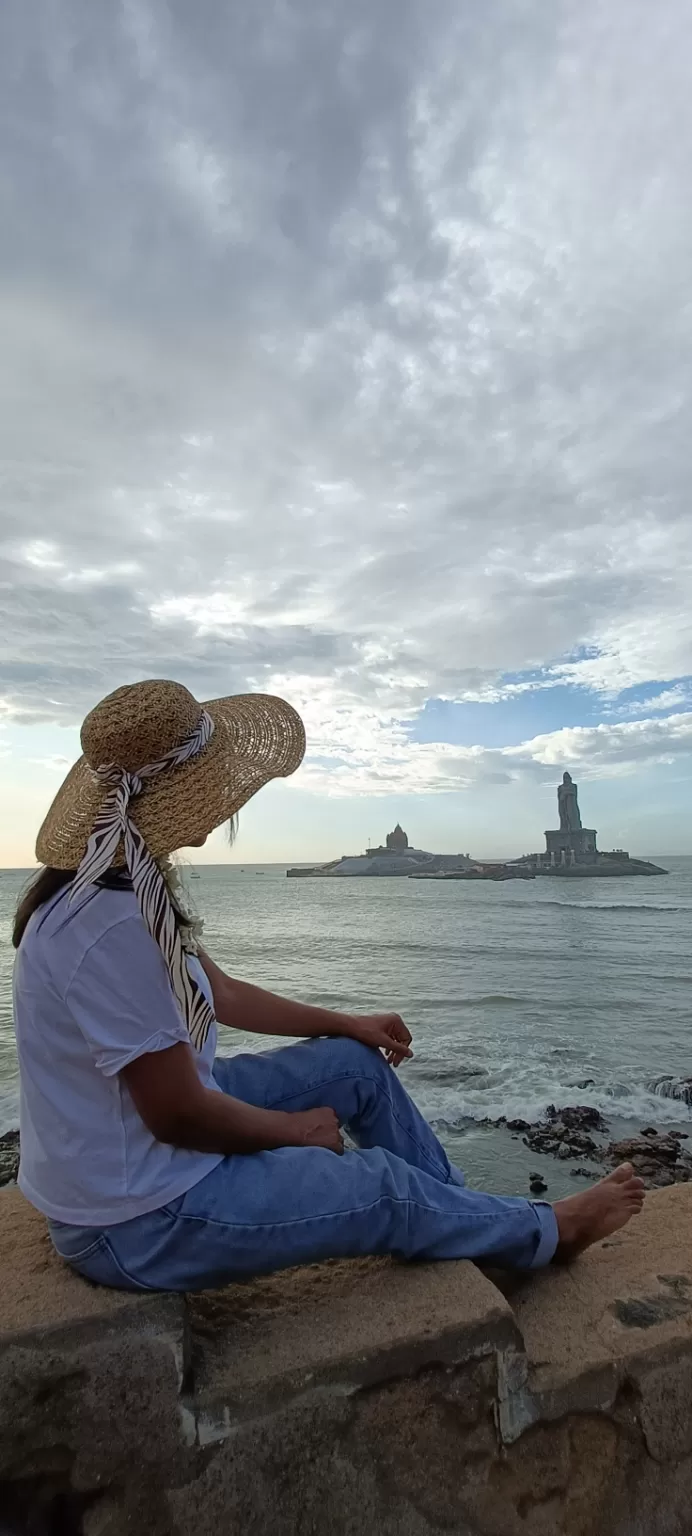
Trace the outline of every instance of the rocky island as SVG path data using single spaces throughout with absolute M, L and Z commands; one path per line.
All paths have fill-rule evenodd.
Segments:
M 552 875 L 581 878 L 658 875 L 668 872 L 651 862 L 631 857 L 629 853 L 621 849 L 601 853 L 597 848 L 597 832 L 583 827 L 578 801 L 578 787 L 566 770 L 557 790 L 559 829 L 545 831 L 546 853 L 528 854 L 518 862 L 538 875 Z
M 419 873 L 440 874 L 471 869 L 471 861 L 468 854 L 440 855 L 411 847 L 406 833 L 399 824 L 387 835 L 385 844 L 367 850 L 363 855 L 345 856 L 321 866 L 288 868 L 287 873 L 288 878 L 335 878 L 356 876 L 375 877 L 405 877 Z
M 469 854 L 436 854 L 411 847 L 406 833 L 399 824 L 387 836 L 384 844 L 356 856 L 344 855 L 326 864 L 312 867 L 298 866 L 287 870 L 288 878 L 322 878 L 396 876 L 418 879 L 487 880 L 533 879 L 538 876 L 581 878 L 658 875 L 668 872 L 651 862 L 631 857 L 625 850 L 598 851 L 596 830 L 583 827 L 578 802 L 578 788 L 567 771 L 557 789 L 559 829 L 545 831 L 546 853 L 532 853 L 510 861 L 472 859 Z

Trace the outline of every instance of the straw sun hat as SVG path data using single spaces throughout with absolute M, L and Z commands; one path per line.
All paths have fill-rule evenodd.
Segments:
M 100 702 L 85 719 L 81 732 L 82 756 L 67 775 L 38 834 L 36 850 L 39 863 L 67 870 L 77 869 L 83 859 L 95 823 L 110 793 L 107 772 L 112 766 L 128 775 L 142 774 L 141 783 L 133 788 L 129 813 L 154 859 L 202 842 L 211 831 L 235 814 L 257 791 L 274 778 L 290 776 L 299 766 L 305 751 L 305 731 L 299 716 L 291 706 L 276 697 L 258 694 L 232 696 L 200 704 L 184 686 L 158 679 L 120 688 Z M 200 732 L 200 721 L 205 724 L 186 760 L 175 763 L 179 747 Z M 172 765 L 147 778 L 147 765 L 158 765 L 171 754 Z M 122 841 L 111 860 L 116 866 L 125 862 Z
M 305 732 L 299 717 L 289 705 L 269 695 L 247 695 L 223 698 L 201 705 L 183 686 L 167 681 L 151 681 L 121 688 L 98 704 L 82 725 L 81 740 L 84 754 L 67 775 L 36 840 L 39 863 L 76 873 L 70 884 L 69 905 L 95 888 L 113 866 L 125 866 L 143 921 L 164 959 L 176 1000 L 195 1049 L 202 1050 L 215 1022 L 214 1009 L 199 978 L 191 971 L 162 859 L 182 847 L 202 843 L 213 829 L 232 816 L 270 779 L 289 776 L 300 765 L 305 749 Z

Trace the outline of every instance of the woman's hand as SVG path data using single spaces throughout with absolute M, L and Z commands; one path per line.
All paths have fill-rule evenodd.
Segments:
M 286 1113 L 285 1118 L 287 1139 L 284 1145 L 325 1148 L 339 1154 L 343 1153 L 344 1145 L 336 1113 L 329 1106 L 308 1111 Z
M 373 1048 L 382 1050 L 391 1066 L 398 1068 L 403 1060 L 412 1057 L 411 1042 L 411 1033 L 398 1014 L 390 1013 L 384 1013 L 365 1016 L 354 1015 L 351 1019 L 352 1027 L 349 1032 L 352 1037 Z
M 288 1147 L 321 1147 L 341 1155 L 344 1147 L 337 1116 L 331 1107 L 324 1106 L 301 1112 L 288 1112 L 259 1108 L 224 1093 L 204 1088 L 199 1078 L 195 1054 L 190 1045 L 180 1042 L 160 1052 L 146 1053 L 123 1068 L 122 1074 L 139 1114 L 152 1135 L 162 1143 L 202 1152 L 219 1152 L 225 1156 L 236 1153 L 245 1154 Z

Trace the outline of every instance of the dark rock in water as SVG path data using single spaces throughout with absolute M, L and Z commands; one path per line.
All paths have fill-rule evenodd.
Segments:
M 678 1134 L 673 1133 L 657 1134 L 655 1139 L 641 1137 L 629 1138 L 609 1145 L 605 1157 L 615 1165 L 629 1161 L 648 1188 L 666 1187 L 679 1182 L 686 1183 L 692 1179 L 692 1156 L 681 1147 Z
M 605 1134 L 608 1130 L 608 1125 L 599 1111 L 589 1106 L 573 1106 L 554 1113 L 554 1119 L 561 1122 L 567 1129 L 582 1131 L 596 1131 Z
M 588 1078 L 577 1082 L 574 1086 L 583 1091 L 595 1086 L 595 1079 Z
M 666 1135 L 662 1135 L 656 1139 L 655 1145 L 638 1137 L 626 1138 L 618 1142 L 610 1144 L 609 1151 L 612 1156 L 616 1156 L 622 1161 L 630 1161 L 638 1157 L 644 1157 L 651 1162 L 674 1163 L 680 1154 L 680 1148 L 675 1138 Z
M 0 1186 L 16 1181 L 19 1164 L 19 1131 L 10 1131 L 0 1137 Z
M 648 1089 L 656 1095 L 680 1101 L 692 1106 L 692 1078 L 681 1078 L 677 1079 L 671 1076 L 664 1076 L 647 1084 Z
M 556 1156 L 566 1161 L 570 1157 L 600 1161 L 602 1157 L 602 1149 L 590 1133 L 607 1134 L 608 1125 L 598 1111 L 588 1106 L 571 1106 L 559 1111 L 550 1104 L 542 1122 L 530 1128 L 523 1139 L 525 1143 L 531 1150 Z
M 546 1192 L 548 1188 L 547 1184 L 540 1174 L 532 1174 L 530 1177 L 530 1191 L 535 1194 Z
M 491 1122 L 521 1134 L 524 1145 L 533 1152 L 555 1157 L 562 1161 L 576 1160 L 580 1166 L 570 1170 L 572 1176 L 593 1179 L 595 1171 L 583 1166 L 584 1161 L 615 1166 L 623 1162 L 631 1162 L 648 1189 L 662 1187 L 678 1183 L 692 1182 L 692 1156 L 681 1144 L 688 1139 L 687 1133 L 676 1131 L 662 1133 L 652 1126 L 644 1128 L 639 1136 L 608 1144 L 608 1124 L 598 1110 L 586 1105 L 569 1106 L 559 1111 L 554 1105 L 549 1105 L 541 1121 L 531 1126 L 522 1120 Z M 544 1189 L 532 1186 L 533 1193 L 542 1193 Z M 530 1177 L 543 1183 L 539 1173 Z

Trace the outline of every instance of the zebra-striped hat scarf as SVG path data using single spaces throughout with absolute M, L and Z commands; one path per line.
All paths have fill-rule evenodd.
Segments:
M 213 735 L 214 723 L 210 715 L 202 709 L 197 727 L 180 745 L 171 749 L 158 761 L 130 772 L 112 763 L 96 769 L 98 779 L 109 791 L 96 818 L 86 850 L 73 883 L 70 902 L 88 885 L 95 883 L 112 865 L 117 849 L 122 841 L 126 866 L 146 926 L 163 954 L 176 998 L 195 1049 L 202 1048 L 214 1019 L 214 1013 L 202 991 L 190 975 L 166 881 L 138 828 L 129 815 L 130 801 L 141 793 L 145 781 L 181 765 L 202 751 Z

